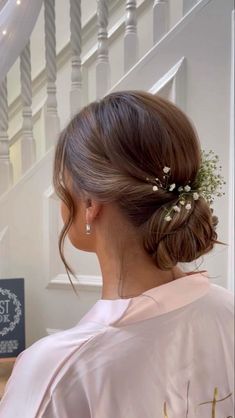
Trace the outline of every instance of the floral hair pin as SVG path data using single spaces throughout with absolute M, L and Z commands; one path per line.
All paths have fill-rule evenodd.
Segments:
M 164 219 L 168 222 L 172 220 L 174 214 L 181 212 L 182 208 L 189 212 L 193 207 L 192 202 L 197 200 L 202 196 L 211 206 L 215 196 L 221 196 L 225 194 L 220 191 L 222 185 L 226 183 L 221 175 L 216 172 L 222 169 L 222 166 L 217 167 L 219 158 L 211 149 L 207 154 L 203 149 L 201 152 L 202 162 L 194 183 L 194 187 L 187 183 L 185 186 L 180 185 L 176 185 L 176 183 L 169 183 L 170 174 L 171 168 L 168 166 L 164 166 L 162 180 L 158 178 L 153 179 L 145 178 L 148 182 L 152 183 L 152 188 L 155 193 L 160 189 L 163 189 L 167 191 L 177 193 L 177 200 L 173 206 L 166 209 L 166 213 Z M 191 181 L 187 182 L 191 183 Z

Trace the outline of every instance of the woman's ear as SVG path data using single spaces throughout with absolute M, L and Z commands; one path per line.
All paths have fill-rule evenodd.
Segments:
M 92 199 L 88 198 L 86 200 L 86 210 L 85 217 L 86 221 L 88 224 L 92 224 L 92 223 L 99 214 L 102 208 L 102 204 Z

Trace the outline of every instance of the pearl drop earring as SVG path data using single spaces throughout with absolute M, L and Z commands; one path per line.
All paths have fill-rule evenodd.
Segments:
M 87 235 L 91 234 L 91 225 L 87 223 L 86 224 L 86 233 Z

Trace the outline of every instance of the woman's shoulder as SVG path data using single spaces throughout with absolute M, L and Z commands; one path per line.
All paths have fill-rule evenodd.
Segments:
M 230 290 L 220 285 L 213 283 L 211 283 L 210 286 L 210 293 L 212 297 L 216 302 L 220 302 L 220 305 L 224 305 L 230 307 L 230 308 L 234 308 L 234 293 Z
M 75 327 L 62 331 L 57 332 L 48 336 L 42 338 L 35 342 L 18 356 L 10 378 L 6 386 L 5 391 L 0 406 L 0 417 L 10 417 L 17 416 L 17 410 L 23 411 L 27 411 L 28 416 L 35 416 L 40 406 L 50 395 L 51 387 L 58 377 L 63 375 L 64 370 L 69 366 L 70 362 L 74 355 L 79 355 L 80 350 L 85 349 L 88 344 L 106 330 L 100 324 L 90 323 L 79 325 L 79 323 Z
M 210 283 L 210 290 L 206 296 L 204 301 L 202 298 L 202 305 L 200 306 L 205 308 L 206 313 L 210 316 L 211 314 L 215 317 L 222 319 L 222 322 L 227 321 L 227 325 L 233 323 L 234 319 L 234 293 L 226 288 L 220 285 L 214 283 Z
M 35 342 L 20 354 L 17 358 L 17 363 L 24 361 L 30 362 L 32 359 L 32 366 L 36 366 L 39 371 L 41 366 L 49 365 L 51 371 L 53 367 L 57 369 L 59 364 L 65 362 L 75 351 L 79 351 L 79 349 L 104 331 L 104 327 L 99 324 L 94 323 L 90 323 L 80 325 L 79 324 L 69 329 L 59 331 L 44 337 Z

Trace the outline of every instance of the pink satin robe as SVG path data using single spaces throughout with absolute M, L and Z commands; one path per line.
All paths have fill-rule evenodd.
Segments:
M 207 271 L 190 275 L 151 289 L 136 297 L 128 299 L 106 300 L 100 299 L 95 304 L 75 327 L 41 339 L 18 356 L 17 360 L 0 405 L 0 418 L 174 418 L 221 418 L 234 417 L 234 294 L 223 287 L 210 283 Z

